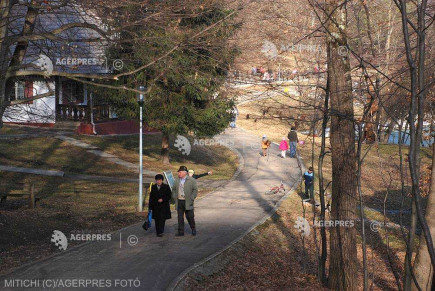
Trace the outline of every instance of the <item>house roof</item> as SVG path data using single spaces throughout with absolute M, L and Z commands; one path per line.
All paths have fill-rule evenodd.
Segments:
M 109 42 L 93 29 L 84 27 L 72 27 L 56 35 L 56 39 L 52 40 L 45 38 L 41 40 L 30 41 L 23 62 L 24 70 L 33 70 L 38 71 L 51 69 L 56 72 L 83 74 L 106 74 L 111 73 L 111 69 L 110 62 L 106 59 L 105 52 Z M 34 33 L 36 35 L 51 33 L 65 25 L 74 23 L 94 25 L 102 31 L 106 31 L 103 22 L 91 11 L 75 5 L 71 5 L 53 10 L 48 10 L 43 11 L 37 16 L 35 24 Z M 27 10 L 26 6 L 17 4 L 13 7 L 11 15 L 11 21 L 9 27 L 9 36 L 19 36 L 23 28 Z M 16 45 L 17 44 L 13 44 L 10 49 L 11 55 Z M 41 60 L 47 64 L 41 66 Z M 52 69 L 48 63 L 47 62 L 52 64 Z

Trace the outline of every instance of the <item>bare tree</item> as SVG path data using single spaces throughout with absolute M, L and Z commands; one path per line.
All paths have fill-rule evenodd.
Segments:
M 410 129 L 409 166 L 412 182 L 412 188 L 413 206 L 418 220 L 422 228 L 427 247 L 428 253 L 433 267 L 435 267 L 435 256 L 432 238 L 429 226 L 424 216 L 421 203 L 421 195 L 419 186 L 420 168 L 420 147 L 422 136 L 424 118 L 426 93 L 428 89 L 425 78 L 425 63 L 426 29 L 427 1 L 423 0 L 416 3 L 416 16 L 415 14 L 416 24 L 409 15 L 409 8 L 407 1 L 403 0 L 393 0 L 401 13 L 403 36 L 409 73 L 411 82 L 409 91 L 411 95 L 410 98 L 410 105 L 408 117 L 408 122 Z M 407 251 L 407 262 L 408 270 L 412 268 L 410 264 L 413 252 L 413 244 L 414 230 L 410 229 Z M 411 289 L 411 271 L 407 271 L 405 278 L 405 290 Z M 410 27 L 416 35 L 414 41 L 415 49 L 413 48 L 412 39 L 414 34 L 409 31 Z
M 426 239 L 422 235 L 417 253 L 415 263 L 414 270 L 417 282 L 421 290 L 431 290 L 433 285 L 434 269 L 431 262 L 427 246 Z M 429 196 L 427 204 L 425 215 L 432 237 L 435 232 L 435 171 L 434 167 L 435 163 L 435 145 L 433 145 L 432 158 L 431 176 L 431 180 Z M 412 290 L 418 290 L 417 286 L 414 282 L 412 285 Z
M 331 135 L 330 136 L 332 152 L 332 195 L 331 218 L 335 221 L 355 220 L 356 214 L 356 188 L 355 140 L 352 84 L 350 70 L 349 56 L 342 53 L 348 46 L 346 32 L 347 20 L 346 3 L 335 0 L 328 1 L 325 8 L 327 15 L 326 25 L 327 35 L 326 39 L 328 56 L 328 80 L 330 92 Z M 345 228 L 338 225 L 330 229 L 330 254 L 329 287 L 336 290 L 357 290 L 356 230 L 352 228 Z

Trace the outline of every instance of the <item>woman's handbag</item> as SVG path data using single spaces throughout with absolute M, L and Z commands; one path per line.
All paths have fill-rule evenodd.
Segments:
M 146 221 L 144 223 L 142 226 L 142 228 L 145 230 L 149 230 L 147 229 L 151 228 L 152 222 L 152 210 L 149 210 Z

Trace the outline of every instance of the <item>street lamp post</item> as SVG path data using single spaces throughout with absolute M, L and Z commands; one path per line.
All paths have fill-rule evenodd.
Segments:
M 139 148 L 139 188 L 138 211 L 141 212 L 143 211 L 143 138 L 142 140 L 143 134 L 143 112 L 144 96 L 143 92 L 145 91 L 145 87 L 140 85 L 139 89 L 142 93 L 138 94 L 137 100 L 140 107 L 140 127 Z

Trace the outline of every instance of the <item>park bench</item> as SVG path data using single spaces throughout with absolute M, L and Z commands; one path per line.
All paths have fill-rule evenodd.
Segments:
M 35 187 L 34 183 L 16 183 L 13 188 L 4 189 L 0 189 L 0 205 L 1 205 L 6 202 L 7 198 L 10 197 L 10 198 L 15 197 L 27 197 L 29 204 L 29 208 L 35 208 L 36 204 L 36 202 L 40 200 L 40 198 L 39 197 L 35 197 Z

